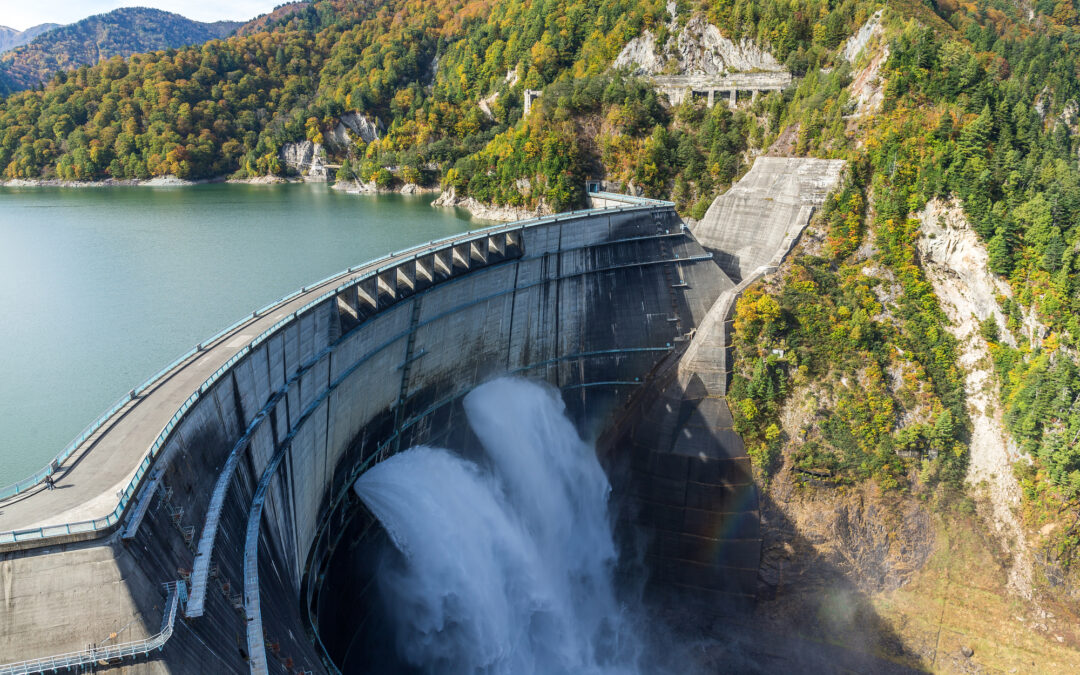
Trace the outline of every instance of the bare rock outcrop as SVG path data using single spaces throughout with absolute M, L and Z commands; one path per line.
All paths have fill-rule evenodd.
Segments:
M 496 103 L 500 95 L 500 91 L 495 91 L 487 96 L 479 100 L 478 105 L 480 109 L 488 119 L 494 119 L 494 114 L 491 107 Z M 516 70 L 508 70 L 503 82 L 508 87 L 512 88 L 518 83 L 519 77 Z
M 635 74 L 648 75 L 675 74 L 693 76 L 719 76 L 734 72 L 781 72 L 785 69 L 772 55 L 749 40 L 733 41 L 722 35 L 717 27 L 709 23 L 700 15 L 695 15 L 682 28 L 673 20 L 667 26 L 673 37 L 662 47 L 657 45 L 655 34 L 648 29 L 627 44 L 615 59 L 612 67 L 628 69 Z M 675 16 L 674 3 L 669 3 L 669 15 Z
M 889 55 L 889 47 L 883 40 L 884 32 L 881 21 L 882 13 L 880 9 L 846 42 L 842 54 L 844 59 L 855 67 L 849 89 L 856 102 L 856 116 L 875 113 L 883 101 L 884 87 L 881 81 L 881 71 Z
M 789 466 L 785 466 L 774 485 L 770 486 L 762 515 L 764 540 L 759 578 L 766 588 L 766 594 L 800 592 L 838 585 L 837 576 L 864 592 L 889 591 L 903 586 L 926 562 L 934 548 L 934 531 L 929 513 L 917 499 L 885 493 L 872 482 L 842 491 L 830 488 L 806 489 L 798 487 Z
M 867 20 L 859 30 L 846 41 L 843 51 L 843 58 L 853 65 L 865 47 L 870 43 L 871 39 L 879 36 L 883 33 L 881 21 L 883 11 L 879 10 Z
M 1013 555 L 1008 584 L 1013 591 L 1029 599 L 1032 594 L 1032 559 L 1024 532 L 1014 512 L 1021 500 L 1021 490 L 1012 470 L 1012 464 L 1022 456 L 1004 427 L 1001 404 L 989 349 L 980 332 L 980 322 L 994 316 L 1003 339 L 1011 342 L 996 295 L 1012 295 L 1006 284 L 992 274 L 988 267 L 988 254 L 965 218 L 960 203 L 932 200 L 920 214 L 921 234 L 917 244 L 927 275 L 950 322 L 947 328 L 960 344 L 959 364 L 964 370 L 968 412 L 972 421 L 972 435 L 969 446 L 970 458 L 967 480 L 978 491 L 984 485 L 988 508 L 984 514 L 998 534 L 1002 547 Z
M 365 143 L 369 143 L 380 138 L 379 122 L 357 112 L 350 112 L 342 115 L 335 126 L 326 134 L 325 138 L 327 145 L 336 150 L 346 150 L 353 145 L 356 138 Z
M 282 162 L 291 170 L 299 174 L 309 181 L 326 181 L 328 177 L 325 148 L 320 144 L 307 140 L 301 142 L 287 143 L 282 147 L 279 156 Z
M 479 219 L 508 222 L 527 219 L 551 214 L 553 211 L 542 200 L 535 210 L 505 205 L 490 205 L 482 203 L 471 197 L 461 197 L 456 194 L 455 188 L 451 186 L 445 189 L 436 200 L 431 203 L 433 207 L 457 207 L 466 209 L 475 217 Z

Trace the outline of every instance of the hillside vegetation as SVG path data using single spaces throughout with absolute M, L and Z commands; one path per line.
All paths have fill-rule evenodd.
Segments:
M 134 7 L 118 9 L 105 14 L 90 17 L 72 24 L 43 31 L 31 40 L 0 56 L 0 93 L 31 88 L 51 78 L 56 71 L 69 70 L 84 64 L 92 65 L 115 56 L 123 57 L 154 50 L 200 44 L 229 35 L 241 24 L 236 22 L 201 23 L 169 12 L 145 8 Z
M 143 55 L 60 76 L 43 91 L 16 94 L 0 105 L 0 120 L 7 131 L 0 147 L 0 165 L 6 178 L 60 177 L 70 179 L 128 178 L 167 174 L 196 179 L 228 174 L 254 176 L 284 172 L 278 155 L 284 143 L 307 139 L 321 141 L 342 113 L 354 111 L 381 119 L 387 131 L 379 142 L 353 150 L 349 168 L 361 181 L 373 179 L 384 166 L 400 167 L 408 178 L 444 178 L 462 193 L 511 205 L 563 207 L 579 202 L 581 180 L 589 173 L 642 186 L 651 195 L 675 190 L 682 204 L 701 206 L 738 173 L 746 143 L 762 134 L 755 119 L 719 108 L 712 112 L 667 110 L 644 84 L 609 76 L 606 69 L 627 40 L 669 19 L 663 3 L 608 0 L 596 3 L 520 0 L 347 2 L 326 0 L 297 7 L 266 23 L 270 31 L 176 51 Z M 522 120 L 522 91 L 556 85 L 530 120 Z M 817 52 L 809 32 L 794 53 L 805 62 Z M 842 25 L 857 26 L 853 8 L 844 7 Z M 493 98 L 488 116 L 477 104 L 481 98 Z M 683 22 L 694 8 L 685 6 L 677 13 Z
M 1076 349 L 1080 326 L 1080 177 L 1077 165 L 1077 45 L 1076 15 L 1057 5 L 1053 15 L 1039 14 L 1030 20 L 1018 9 L 942 2 L 936 14 L 922 4 L 893 4 L 885 16 L 889 55 L 882 68 L 883 98 L 878 114 L 855 116 L 847 66 L 826 74 L 807 74 L 779 125 L 797 124 L 799 151 L 850 158 L 853 168 L 846 187 L 827 202 L 820 219 L 828 234 L 823 245 L 795 260 L 782 282 L 747 293 L 738 304 L 736 349 L 742 369 L 732 385 L 736 420 L 765 472 L 777 470 L 783 438 L 781 412 L 793 388 L 812 391 L 818 405 L 792 445 L 795 470 L 840 483 L 868 478 L 914 490 L 937 481 L 958 487 L 965 470 L 970 433 L 956 342 L 943 327 L 948 323 L 920 264 L 915 245 L 920 223 L 914 216 L 930 199 L 958 197 L 989 253 L 991 270 L 1007 279 L 1014 293 L 997 298 L 1007 322 L 986 321 L 982 332 L 995 362 L 1007 429 L 1032 461 L 1017 463 L 1030 525 L 1056 524 L 1046 554 L 1048 577 L 1074 566 L 1080 534 L 1080 383 Z

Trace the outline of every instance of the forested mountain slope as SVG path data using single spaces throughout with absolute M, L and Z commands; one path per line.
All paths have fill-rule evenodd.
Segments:
M 37 36 L 47 31 L 59 26 L 59 24 L 47 23 L 43 23 L 29 28 L 24 31 L 17 30 L 4 26 L 0 26 L 0 53 L 27 43 L 34 39 Z
M 270 30 L 281 25 L 287 18 L 296 13 L 303 10 L 310 0 L 301 0 L 294 2 L 290 2 L 279 5 L 272 11 L 257 17 L 245 23 L 236 30 L 235 35 L 244 36 Z
M 1079 16 L 1068 2 L 1022 8 L 1008 3 L 899 0 L 662 2 L 655 0 L 321 0 L 277 12 L 241 35 L 196 46 L 113 59 L 56 76 L 42 91 L 19 92 L 0 101 L 0 168 L 5 178 L 90 180 L 171 174 L 186 178 L 283 174 L 281 149 L 300 140 L 327 145 L 342 163 L 341 178 L 436 183 L 483 202 L 549 210 L 578 206 L 587 176 L 673 199 L 685 215 L 697 217 L 761 152 L 846 158 L 851 168 L 844 186 L 817 216 L 822 241 L 809 241 L 775 280 L 749 290 L 737 307 L 735 347 L 739 366 L 728 398 L 764 481 L 789 471 L 835 487 L 874 483 L 897 494 L 962 495 L 973 432 L 961 348 L 927 277 L 917 244 L 927 203 L 958 203 L 1009 294 L 994 299 L 1000 319 L 982 327 L 1007 428 L 1026 458 L 1016 464 L 1028 526 L 1048 532 L 1039 553 L 1048 578 L 1073 575 L 1080 535 L 1080 373 L 1076 359 L 1080 320 L 1080 169 Z M 794 86 L 732 109 L 691 100 L 673 107 L 644 80 L 610 68 L 625 44 L 647 31 L 661 51 L 691 22 L 705 20 L 733 43 L 751 45 L 796 77 Z M 379 121 L 379 139 L 333 146 L 330 137 L 346 112 Z M 543 91 L 530 116 L 522 116 L 525 89 Z
M 35 86 L 51 77 L 56 71 L 69 70 L 84 64 L 91 65 L 116 56 L 124 57 L 146 51 L 200 44 L 229 35 L 242 24 L 235 22 L 201 23 L 169 12 L 145 8 L 134 7 L 120 9 L 42 32 L 32 40 L 0 56 L 0 91 L 14 91 Z

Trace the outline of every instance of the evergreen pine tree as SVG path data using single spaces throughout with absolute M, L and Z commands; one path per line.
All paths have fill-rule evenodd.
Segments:
M 1012 261 L 1007 241 L 1000 230 L 988 243 L 987 248 L 989 259 L 989 266 L 992 271 L 998 274 L 1006 275 L 1012 270 Z
M 960 133 L 959 144 L 961 155 L 966 158 L 977 157 L 985 157 L 989 150 L 988 146 L 993 126 L 991 111 L 987 103 L 977 118 L 964 126 Z
M 1057 271 L 1061 267 L 1062 259 L 1065 249 L 1064 241 L 1059 231 L 1055 227 L 1052 231 L 1048 239 L 1040 262 L 1042 269 L 1051 272 Z

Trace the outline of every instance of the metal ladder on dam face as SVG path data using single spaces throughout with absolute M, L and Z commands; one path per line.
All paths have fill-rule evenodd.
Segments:
M 411 312 L 410 322 L 404 361 L 399 367 L 402 372 L 399 393 L 395 410 L 395 420 L 394 425 L 395 433 L 400 430 L 403 419 L 403 405 L 407 394 L 412 363 L 425 354 L 427 350 L 421 350 L 419 354 L 414 354 L 417 328 L 420 320 L 421 308 L 419 297 L 414 297 Z M 400 450 L 400 433 L 394 438 L 393 449 L 395 453 Z
M 668 323 L 673 323 L 678 333 L 681 322 L 679 311 L 678 298 L 674 289 L 687 287 L 681 276 L 677 278 L 673 270 L 675 262 L 667 262 L 661 266 L 665 279 L 671 306 L 671 314 L 667 317 Z M 664 211 L 653 209 L 652 214 L 657 234 L 667 233 L 669 229 Z M 658 246 L 661 252 L 661 256 L 666 259 L 675 259 L 666 240 L 661 238 L 658 242 Z
M 181 580 L 163 584 L 167 594 L 160 632 L 145 639 L 104 646 L 91 646 L 84 650 L 53 656 L 0 665 L 0 675 L 25 675 L 66 670 L 82 670 L 103 663 L 107 667 L 114 666 L 114 662 L 146 656 L 156 650 L 161 650 L 172 635 L 177 611 L 187 600 L 187 584 Z

